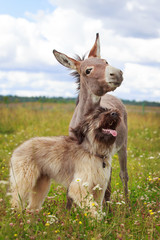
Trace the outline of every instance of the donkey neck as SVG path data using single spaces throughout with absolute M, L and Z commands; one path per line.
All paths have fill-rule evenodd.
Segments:
M 93 94 L 89 89 L 86 83 L 81 79 L 80 84 L 79 101 L 77 105 L 70 123 L 69 128 L 69 135 L 73 137 L 73 138 L 75 137 L 71 130 L 73 128 L 77 127 L 84 119 L 86 114 L 90 111 L 94 109 L 98 106 L 100 105 L 100 103 L 101 97 L 99 97 Z
M 81 81 L 80 91 L 79 96 L 78 111 L 80 114 L 81 118 L 83 118 L 85 114 L 86 114 L 90 111 L 94 109 L 96 109 L 94 108 L 100 105 L 100 103 L 101 97 L 94 95 L 90 90 L 85 82 Z

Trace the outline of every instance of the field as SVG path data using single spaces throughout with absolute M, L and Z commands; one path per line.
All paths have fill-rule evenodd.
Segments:
M 60 240 L 67 239 L 98 240 L 113 239 L 125 240 L 160 239 L 160 207 L 159 203 L 160 197 L 160 108 L 150 107 L 141 108 L 143 107 L 127 106 L 128 116 L 128 126 L 129 130 L 128 137 L 128 161 L 129 183 L 129 190 L 130 206 L 125 204 L 123 196 L 123 189 L 121 181 L 119 177 L 119 166 L 117 154 L 113 157 L 112 186 L 112 194 L 111 205 L 112 211 L 107 213 L 103 220 L 99 221 L 91 218 L 87 212 L 74 206 L 70 212 L 65 209 L 66 201 L 66 191 L 62 186 L 52 183 L 50 191 L 40 212 L 37 211 L 33 213 L 27 210 L 18 212 L 11 208 L 8 182 L 9 176 L 9 162 L 13 150 L 25 140 L 35 136 L 68 135 L 68 126 L 74 110 L 74 104 L 32 103 L 18 103 L 8 105 L 0 104 L 0 202 L 0 240 L 10 239 L 18 239 L 16 240 L 29 239 L 55 239 Z

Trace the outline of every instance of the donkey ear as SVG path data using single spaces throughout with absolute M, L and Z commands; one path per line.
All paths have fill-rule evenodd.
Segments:
M 88 54 L 88 58 L 92 57 L 96 57 L 100 58 L 100 44 L 99 33 L 96 34 L 96 39 L 94 44 L 91 50 L 90 51 L 89 56 Z
M 88 128 L 88 124 L 84 123 L 80 124 L 76 127 L 77 128 L 71 129 L 71 130 L 77 139 L 79 144 L 81 144 L 83 141 L 86 135 Z
M 80 64 L 80 62 L 76 60 L 71 58 L 66 55 L 55 50 L 53 50 L 53 53 L 58 62 L 62 64 L 64 66 L 71 69 L 76 70 L 79 72 Z

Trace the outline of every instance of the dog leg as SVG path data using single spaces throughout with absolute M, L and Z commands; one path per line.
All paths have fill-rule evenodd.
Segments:
M 124 145 L 118 152 L 119 161 L 120 165 L 120 174 L 119 174 L 122 181 L 124 190 L 125 198 L 126 202 L 128 202 L 128 180 L 129 180 L 127 168 L 127 147 Z
M 68 192 L 68 188 L 67 191 L 67 200 L 66 209 L 71 210 L 72 205 L 73 201 L 73 200 L 70 196 L 69 198 Z
M 27 199 L 28 193 L 25 188 L 24 190 L 21 186 L 21 190 L 19 187 L 19 189 L 16 187 L 13 188 L 12 186 L 12 191 L 11 195 L 12 193 L 11 203 L 12 207 L 22 209 L 24 208 L 24 204 L 26 199 Z
M 50 186 L 51 182 L 49 177 L 47 176 L 43 176 L 43 175 L 39 177 L 36 183 L 36 184 L 32 190 L 30 194 L 29 200 L 29 204 L 28 208 L 31 209 L 40 209 L 40 208 L 43 203 L 45 198 L 48 193 Z
M 98 202 L 100 202 L 100 204 L 98 204 L 95 200 L 92 192 L 91 192 L 79 183 L 73 182 L 70 185 L 68 190 L 68 194 L 69 198 L 73 199 L 74 202 L 81 208 L 90 213 L 92 217 L 96 217 L 97 219 L 99 212 L 98 214 L 99 209 L 101 212 L 102 208 L 102 202 L 104 195 L 104 191 L 101 197 L 101 195 L 98 195 Z

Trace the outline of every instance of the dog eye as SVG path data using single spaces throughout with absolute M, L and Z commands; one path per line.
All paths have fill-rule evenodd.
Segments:
M 93 68 L 87 68 L 86 70 L 86 74 L 89 75 L 91 72 Z

